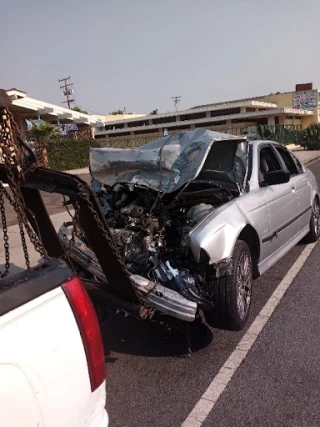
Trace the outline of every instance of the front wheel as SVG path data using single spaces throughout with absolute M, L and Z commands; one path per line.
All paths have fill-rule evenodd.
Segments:
M 235 245 L 232 257 L 232 269 L 231 274 L 219 277 L 220 278 L 213 277 L 209 279 L 209 284 L 213 291 L 213 299 L 214 307 L 209 311 L 204 312 L 205 319 L 210 326 L 222 329 L 236 331 L 243 329 L 248 319 L 251 302 L 253 274 L 251 254 L 248 246 L 246 242 L 239 240 Z
M 309 243 L 315 242 L 319 239 L 320 235 L 320 206 L 318 198 L 315 198 L 314 202 L 313 203 L 311 216 L 310 221 L 310 230 L 306 237 L 306 241 Z

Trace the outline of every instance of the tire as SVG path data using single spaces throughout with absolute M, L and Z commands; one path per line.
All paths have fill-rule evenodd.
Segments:
M 305 239 L 306 243 L 312 243 L 318 241 L 318 240 L 320 236 L 320 204 L 318 198 L 315 198 L 313 204 L 312 208 L 312 212 L 310 220 L 310 230 Z
M 214 277 L 209 279 L 209 286 L 213 291 L 213 299 L 214 307 L 209 311 L 204 312 L 205 319 L 210 326 L 221 329 L 235 331 L 243 329 L 246 324 L 249 314 L 251 302 L 253 273 L 251 254 L 248 246 L 246 242 L 238 240 L 235 245 L 232 257 L 232 275 L 225 275 L 218 278 Z M 242 278 L 241 282 L 238 280 Z

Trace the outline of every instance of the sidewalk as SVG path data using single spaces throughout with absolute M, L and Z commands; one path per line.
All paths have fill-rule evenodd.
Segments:
M 294 145 L 296 144 L 290 144 L 292 145 L 287 145 L 287 148 L 292 151 L 297 158 L 303 163 L 306 165 L 311 162 L 319 158 L 320 156 L 320 150 L 306 150 L 300 146 Z
M 320 150 L 313 150 L 315 151 L 308 150 L 298 149 L 294 149 L 292 150 L 294 154 L 303 164 L 307 165 L 313 161 L 319 158 L 320 158 Z

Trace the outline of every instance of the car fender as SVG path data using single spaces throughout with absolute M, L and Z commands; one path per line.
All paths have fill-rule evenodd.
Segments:
M 317 182 L 315 176 L 311 170 L 306 168 L 307 178 L 309 182 L 311 181 L 312 192 L 311 195 L 311 205 L 312 205 L 315 198 L 318 197 L 319 199 L 319 194 Z
M 235 199 L 210 213 L 192 229 L 189 235 L 191 250 L 196 261 L 200 261 L 201 250 L 205 251 L 205 252 L 209 258 L 209 263 L 214 264 L 231 256 L 233 252 L 234 246 L 241 232 L 248 222 L 237 205 Z

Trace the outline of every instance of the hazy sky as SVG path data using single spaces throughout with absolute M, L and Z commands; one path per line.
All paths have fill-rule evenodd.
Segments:
M 64 99 L 59 89 L 58 78 L 71 76 L 75 86 L 77 105 L 105 115 L 113 109 L 126 107 L 127 111 L 148 113 L 157 107 L 161 113 L 173 109 L 172 95 L 182 95 L 180 108 L 187 108 L 199 104 L 229 100 L 294 89 L 295 83 L 312 81 L 315 87 L 320 87 L 320 0 L 314 0 L 140 0 L 13 0 L 1 1 L 0 27 L 1 40 L 0 47 L 0 88 L 16 87 L 25 91 L 32 97 L 58 104 Z

